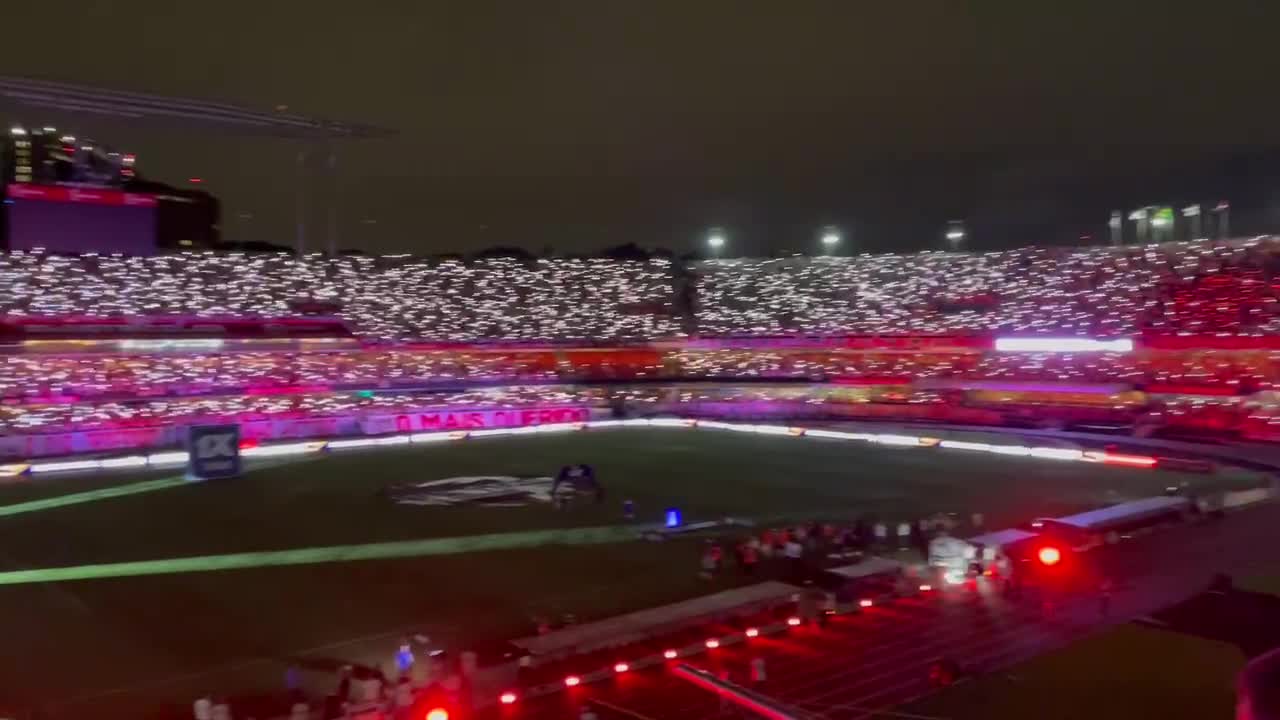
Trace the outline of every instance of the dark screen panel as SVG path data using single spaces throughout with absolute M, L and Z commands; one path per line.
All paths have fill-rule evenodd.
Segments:
M 119 253 L 131 255 L 150 255 L 156 253 L 156 206 L 122 206 L 16 198 L 6 200 L 9 244 L 10 250 L 28 250 L 39 248 L 56 253 Z

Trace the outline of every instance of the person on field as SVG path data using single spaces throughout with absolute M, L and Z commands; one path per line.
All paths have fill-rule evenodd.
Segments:
M 712 553 L 712 544 L 708 541 L 703 550 L 701 560 L 701 571 L 700 576 L 704 579 L 709 580 L 713 578 L 716 571 L 717 561 L 716 556 Z
M 792 535 L 785 541 L 783 553 L 788 566 L 788 571 L 793 578 L 801 578 L 804 574 L 803 547 L 799 539 Z
M 759 559 L 757 550 L 750 540 L 742 544 L 740 552 L 741 564 L 744 573 L 750 576 L 755 576 Z
M 761 533 L 760 542 L 760 551 L 764 558 L 773 557 L 777 540 L 775 532 L 771 529 L 766 529 Z

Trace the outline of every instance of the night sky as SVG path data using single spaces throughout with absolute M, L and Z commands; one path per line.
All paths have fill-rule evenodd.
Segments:
M 714 225 L 726 228 L 735 254 L 814 250 L 819 227 L 837 223 L 858 250 L 938 248 L 947 218 L 968 219 L 974 248 L 1070 241 L 1103 231 L 1108 210 L 1150 203 L 1232 200 L 1239 230 L 1280 229 L 1279 2 L 966 2 L 962 0 L 804 2 L 462 0 L 458 2 L 223 0 L 211 2 L 87 2 L 5 4 L 0 73 L 222 100 L 389 126 L 399 136 L 343 146 L 339 210 L 343 245 L 378 252 L 448 253 L 501 244 L 578 253 L 627 242 L 687 251 Z M 78 131 L 138 153 L 144 174 L 176 185 L 195 175 L 223 199 L 224 238 L 292 242 L 294 144 L 188 130 L 109 126 L 94 119 Z M 312 241 L 320 244 L 324 215 L 314 212 Z

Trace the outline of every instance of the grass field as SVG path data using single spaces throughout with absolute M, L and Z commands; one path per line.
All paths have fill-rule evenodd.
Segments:
M 634 499 L 641 521 L 658 521 L 663 507 L 679 505 L 688 521 L 718 517 L 851 519 L 869 512 L 885 519 L 913 518 L 932 512 L 985 513 L 993 527 L 1156 493 L 1175 482 L 1220 486 L 1252 483 L 1249 475 L 1199 476 L 938 450 L 898 449 L 825 440 L 680 430 L 632 429 L 530 437 L 492 438 L 436 446 L 360 451 L 256 469 L 237 480 L 166 486 L 123 496 L 50 507 L 30 503 L 157 479 L 157 475 L 104 476 L 0 486 L 0 572 L 211 555 L 619 525 L 621 499 Z M 421 556 L 210 572 L 169 572 L 144 576 L 0 585 L 0 627 L 6 652 L 0 654 L 0 711 L 59 698 L 45 709 L 55 718 L 89 711 L 112 717 L 162 700 L 187 705 L 201 693 L 279 687 L 291 657 L 341 660 L 390 649 L 396 637 L 411 629 L 448 642 L 524 634 L 534 613 L 572 613 L 586 619 L 668 602 L 720 588 L 697 577 L 697 542 L 528 545 L 528 536 L 517 536 L 506 550 L 434 555 L 441 543 L 412 546 Z M 381 492 L 390 485 L 462 475 L 551 474 L 567 462 L 590 462 L 609 493 L 607 503 L 558 512 L 547 507 L 436 508 L 395 505 Z
M 1060 720 L 1131 720 L 1135 718 L 1154 718 L 1196 720 L 1204 718 L 1231 718 L 1234 710 L 1234 678 L 1245 662 L 1242 654 L 1236 647 L 1177 633 L 1126 625 L 1038 658 L 1004 672 L 970 680 L 900 709 L 905 713 L 954 720 Z M 1115 672 L 1115 668 L 1128 668 L 1126 672 Z

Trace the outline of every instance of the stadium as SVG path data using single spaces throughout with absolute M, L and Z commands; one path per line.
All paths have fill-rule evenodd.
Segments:
M 652 544 L 633 539 L 638 525 L 662 527 L 665 511 L 677 507 L 687 524 L 733 520 L 763 527 L 879 519 L 894 524 L 940 515 L 1002 527 L 1160 494 L 1172 486 L 1198 495 L 1266 486 L 1262 471 L 1226 463 L 1207 475 L 1186 450 L 1130 450 L 1134 439 L 1270 441 L 1277 413 L 1273 390 L 1279 310 L 1271 274 L 1280 240 L 1262 238 L 1138 247 L 702 262 L 574 260 L 439 262 L 418 259 L 195 252 L 138 257 L 10 252 L 0 258 L 0 309 L 5 317 L 2 420 L 5 614 L 32 618 L 9 638 L 9 702 L 18 707 L 54 695 L 67 698 L 54 712 L 100 703 L 180 702 L 215 687 L 266 693 L 292 664 L 322 676 L 337 662 L 376 662 L 396 638 L 414 633 L 448 648 L 489 646 L 528 633 L 539 618 L 598 618 L 743 585 L 745 576 L 699 577 L 702 534 Z M 187 480 L 190 429 L 236 427 L 242 477 L 202 483 Z M 561 507 L 532 478 L 548 479 L 568 462 L 591 465 L 607 495 Z M 454 486 L 405 499 L 403 491 L 446 479 Z M 465 485 L 479 477 L 509 483 L 496 491 Z M 102 652 L 67 654 L 87 642 Z
M 350 716 L 388 691 L 405 716 L 457 716 L 567 717 L 577 686 L 730 646 L 776 641 L 779 653 L 841 653 L 853 646 L 821 638 L 804 594 L 843 572 L 821 627 L 895 643 L 940 643 L 929 604 L 943 586 L 958 594 L 1031 573 L 1048 608 L 1058 600 L 1050 566 L 1076 567 L 1076 554 L 1118 544 L 1116 575 L 1138 577 L 1124 554 L 1156 526 L 1189 525 L 1268 500 L 1274 492 L 1274 442 L 1280 439 L 1280 237 L 1222 238 L 1153 244 L 760 259 L 429 257 L 234 250 L 157 235 L 159 207 L 212 202 L 137 187 L 133 155 L 79 146 L 75 137 L 14 126 L 0 275 L 0 615 L 9 619 L 0 666 L 0 714 L 180 717 L 211 696 L 252 716 Z M 837 698 L 792 668 L 772 691 L 796 704 L 823 704 L 829 718 L 902 704 L 925 694 L 915 654 L 885 672 L 887 687 Z M 208 117 L 332 134 L 376 134 L 376 129 L 198 106 Z M 703 610 L 604 640 L 586 638 L 617 619 L 677 615 L 696 605 Z M 58 87 L 40 90 L 92 103 L 139 103 L 163 113 L 166 102 Z M 957 638 L 955 644 L 998 668 L 1030 652 Z M 750 704 L 759 701 L 681 666 L 693 684 Z M 986 641 L 1018 634 L 982 616 L 970 628 Z M 639 703 L 618 683 L 594 699 L 603 709 L 620 696 Z M 1076 636 L 1027 634 L 1041 651 Z M 967 557 L 938 555 L 936 540 L 962 543 Z M 1155 607 L 1145 596 L 1124 610 L 1135 617 Z M 1254 516 L 1246 540 L 1256 542 L 1266 531 Z

